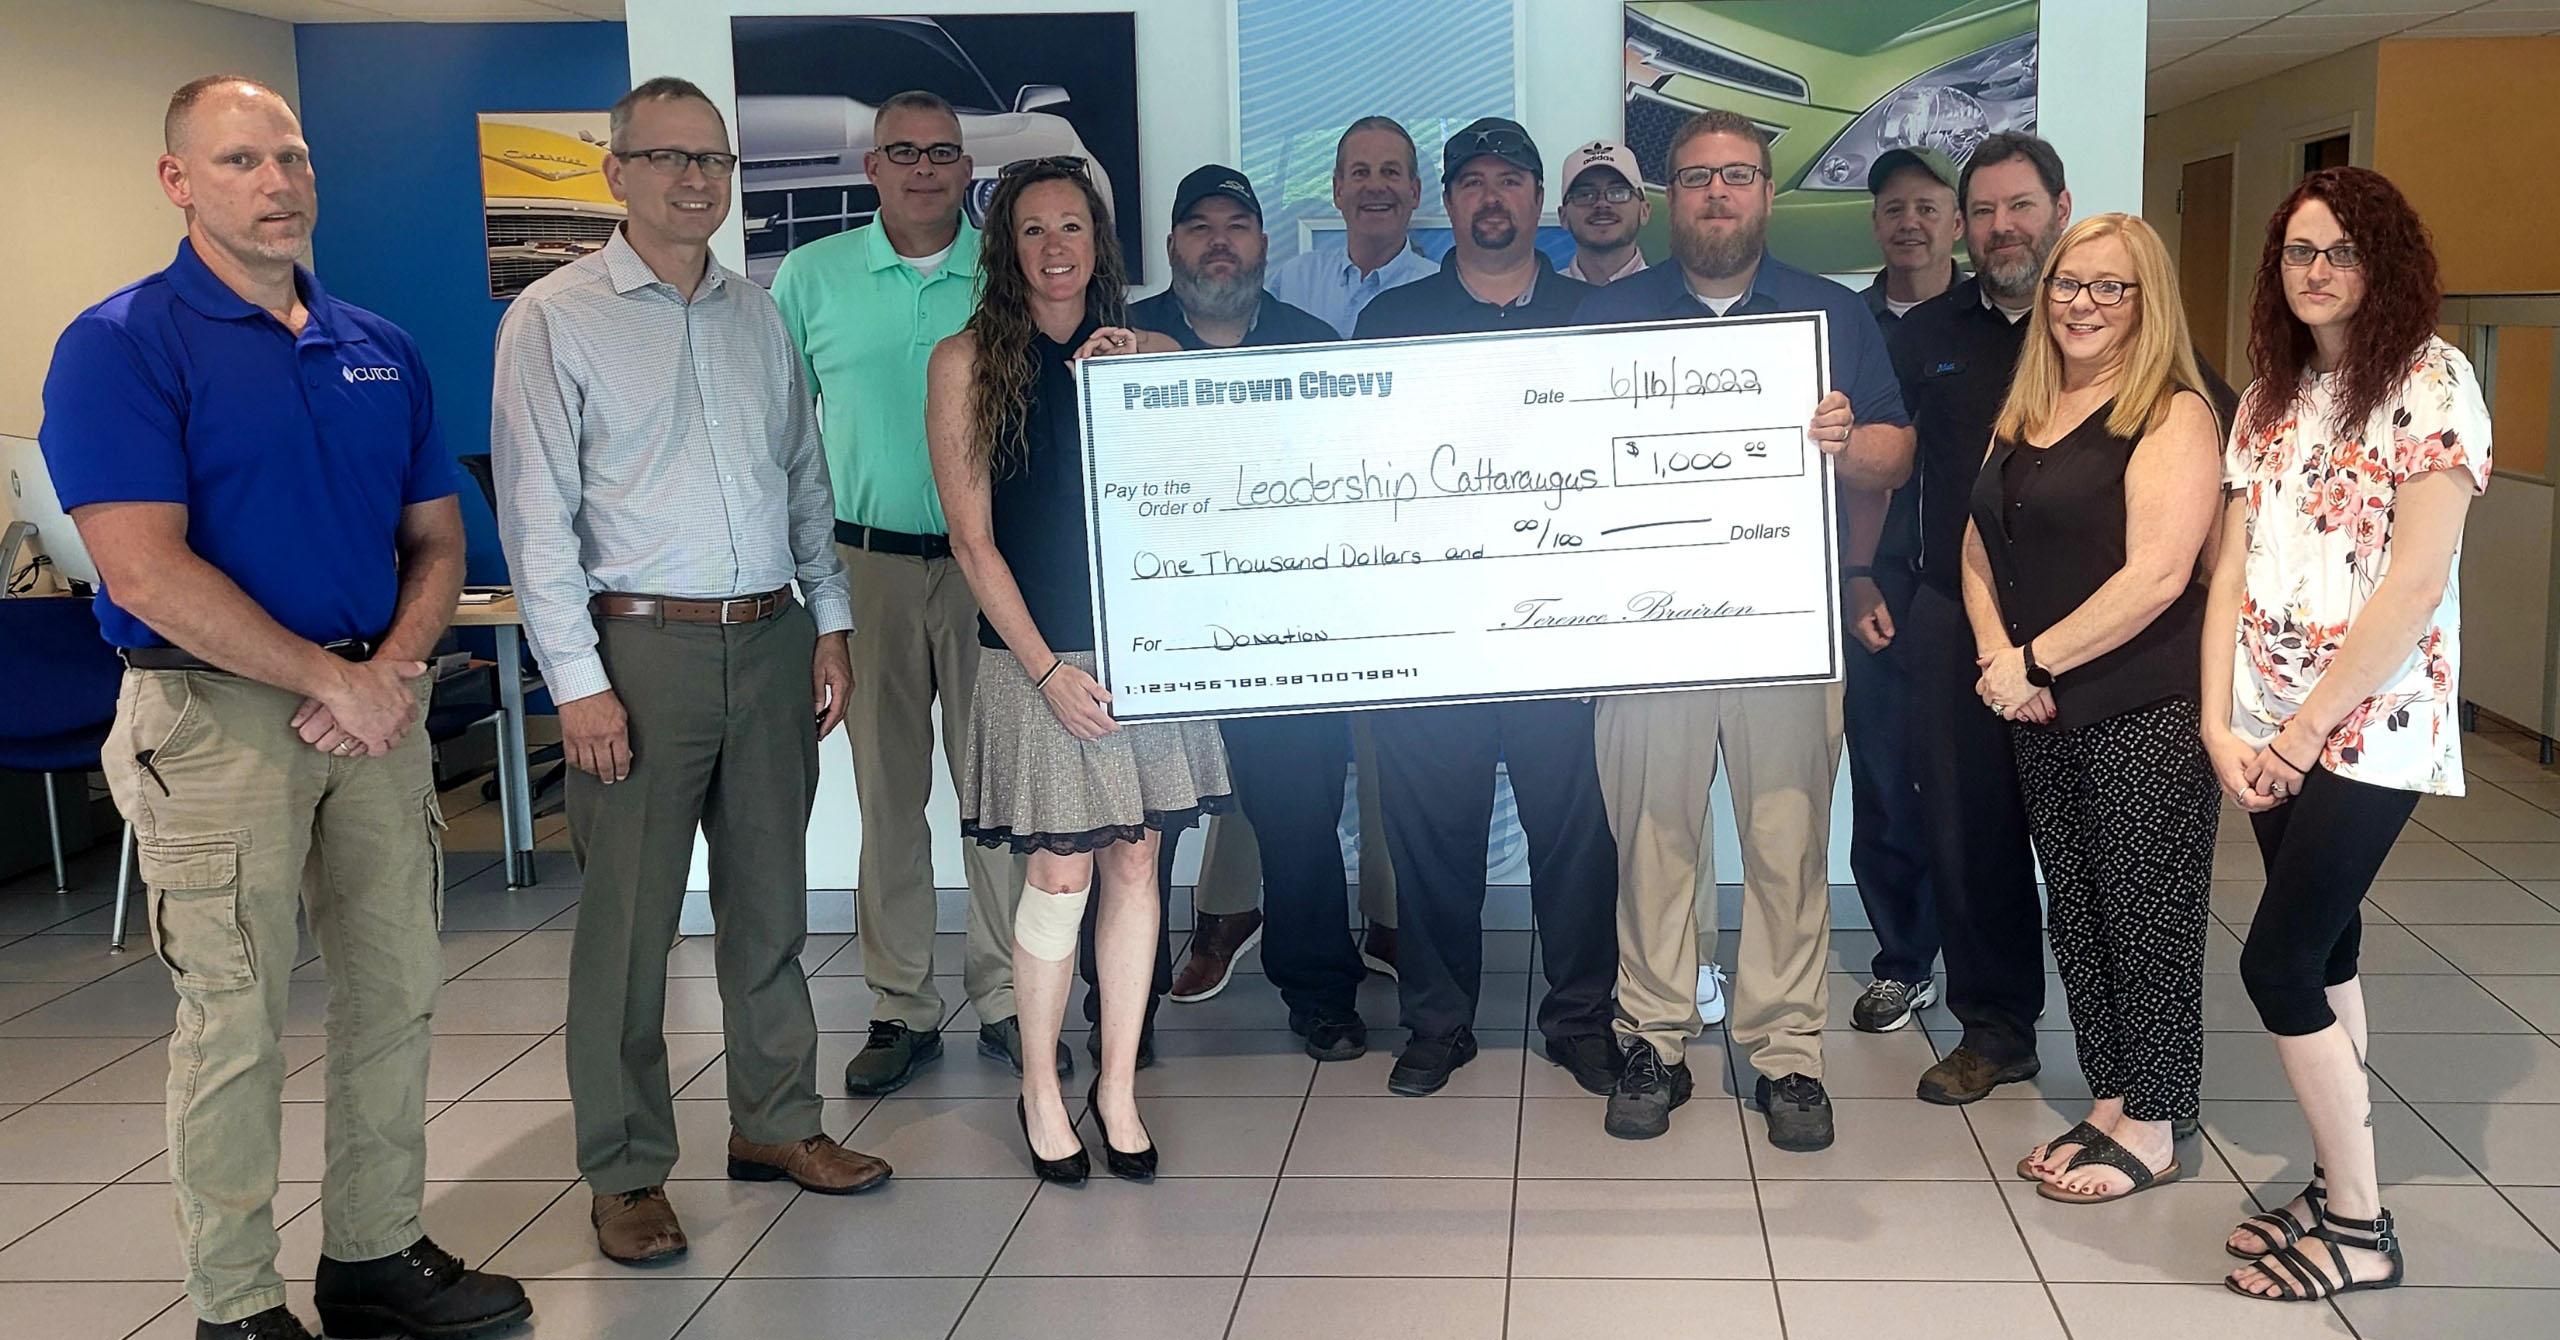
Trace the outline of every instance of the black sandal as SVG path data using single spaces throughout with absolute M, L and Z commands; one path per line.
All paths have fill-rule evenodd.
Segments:
M 2092 1139 L 2104 1138 L 2104 1134 L 2088 1122 L 2082 1121 L 2061 1135 L 2049 1140 L 2039 1147 L 2040 1152 L 2049 1154 L 2056 1146 L 2077 1145 L 2086 1148 Z M 2017 1175 L 2023 1180 L 2038 1182 L 2046 1180 L 2032 1167 L 2038 1155 L 2031 1153 L 2021 1159 L 2016 1169 Z
M 2299 1197 L 2310 1211 L 2310 1223 L 2306 1225 L 2283 1206 L 2250 1217 L 2234 1228 L 2234 1232 L 2245 1230 L 2256 1234 L 2262 1242 L 2269 1244 L 2264 1250 L 2250 1252 L 2233 1246 L 2226 1235 L 2225 1252 L 2236 1259 L 2254 1262 L 2297 1244 L 2325 1219 L 2325 1171 L 2316 1162 L 2311 1179 Z
M 2155 1172 L 2143 1160 L 2108 1135 L 2092 1131 L 2093 1138 L 2066 1164 L 2064 1175 L 2091 1166 L 2103 1166 L 2123 1173 L 2131 1183 L 2127 1189 L 2114 1192 L 2082 1192 L 2067 1190 L 2055 1182 L 2042 1182 L 2036 1190 L 2041 1197 L 2060 1203 L 2086 1205 L 2110 1203 L 2183 1178 L 2184 1168 L 2173 1154 L 2167 1166 Z
M 2334 1276 L 2325 1272 L 2297 1246 L 2287 1246 L 2247 1266 L 2258 1271 L 2281 1291 L 2274 1294 L 2259 1293 L 2243 1286 L 2235 1276 L 2225 1276 L 2225 1287 L 2243 1296 L 2268 1301 L 2320 1301 L 2349 1293 L 2394 1288 L 2404 1281 L 2406 1263 L 2387 1207 L 2369 1222 L 2323 1212 L 2322 1221 L 2306 1232 L 2303 1239 L 2324 1244 Z M 2344 1246 L 2380 1252 L 2390 1260 L 2391 1273 L 2382 1279 L 2358 1281 L 2340 1248 Z M 2283 1264 L 2286 1272 L 2280 1273 L 2268 1264 L 2270 1260 Z

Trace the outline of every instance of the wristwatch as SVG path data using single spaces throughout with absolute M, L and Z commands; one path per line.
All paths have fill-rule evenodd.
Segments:
M 2040 689 L 2050 688 L 2054 681 L 2053 673 L 2048 669 L 2038 664 L 2032 650 L 2032 638 L 2020 648 L 2024 659 L 2024 671 L 2026 680 L 2033 686 Z

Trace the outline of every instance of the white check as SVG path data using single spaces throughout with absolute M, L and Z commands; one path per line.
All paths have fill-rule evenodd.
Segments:
M 1805 432 L 1827 383 L 1825 318 L 1812 314 L 1085 359 L 1079 366 L 1087 475 L 1087 521 L 1100 674 L 1118 720 L 1135 721 L 1829 680 L 1841 674 L 1832 470 Z

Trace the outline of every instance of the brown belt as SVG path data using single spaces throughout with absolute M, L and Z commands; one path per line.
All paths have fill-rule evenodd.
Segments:
M 591 609 L 603 617 L 645 619 L 662 622 L 717 624 L 722 625 L 755 623 L 775 616 L 791 605 L 790 591 L 786 588 L 759 594 L 718 600 L 698 600 L 604 592 L 591 598 Z

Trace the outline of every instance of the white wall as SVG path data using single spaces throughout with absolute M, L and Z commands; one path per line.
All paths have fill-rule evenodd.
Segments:
M 16 201 L 0 214 L 0 254 L 13 258 L 8 318 L 0 323 L 0 432 L 33 437 L 41 416 L 41 387 L 56 338 L 74 316 L 121 286 L 167 265 L 183 232 L 183 219 L 157 187 L 153 167 L 162 150 L 162 119 L 170 92 L 193 78 L 212 73 L 239 73 L 274 86 L 291 102 L 296 96 L 292 25 L 178 0 L 6 0 L 0 19 L 0 125 L 7 125 Z
M 1235 158 L 1232 8 L 1225 0 L 1067 0 L 1028 6 L 1018 0 L 939 0 L 929 9 L 943 13 L 1009 12 L 1032 8 L 1135 13 L 1138 48 L 1142 218 L 1162 218 L 1179 177 L 1197 164 Z M 2045 0 L 2043 30 L 2045 86 L 2039 111 L 2043 131 L 2068 159 L 2075 203 L 2082 212 L 2141 208 L 2145 0 Z M 1522 121 L 1541 144 L 1555 148 L 1622 133 L 1622 10 L 1618 0 L 1517 0 Z M 633 78 L 676 74 L 693 80 L 734 113 L 729 24 L 732 15 L 912 13 L 914 0 L 625 0 Z M 839 739 L 825 746 L 819 816 L 811 835 L 811 884 L 820 888 L 851 888 L 860 843 L 847 754 Z M 955 797 L 939 778 L 933 804 L 937 883 L 947 888 L 961 883 Z M 1848 793 L 1844 766 L 1833 809 L 1832 879 L 1847 883 Z M 1741 864 L 1719 779 L 1716 866 L 1719 879 L 1738 882 Z M 743 233 L 734 216 L 716 243 L 724 262 L 743 266 Z M 1179 881 L 1192 878 L 1199 843 L 1186 843 Z M 696 888 L 704 875 L 697 853 Z

